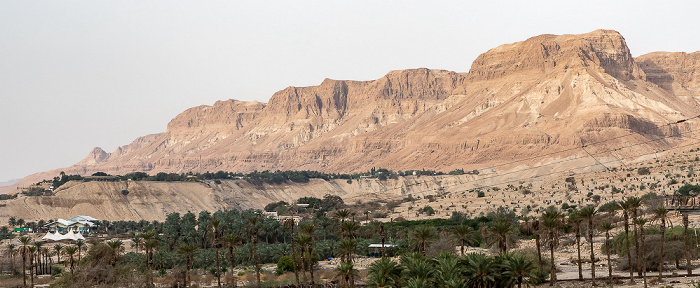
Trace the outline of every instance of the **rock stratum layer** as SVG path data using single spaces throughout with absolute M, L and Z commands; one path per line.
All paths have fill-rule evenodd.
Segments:
M 153 174 L 159 172 L 182 172 L 276 170 L 315 170 L 331 172 L 367 171 L 372 167 L 383 167 L 395 170 L 428 169 L 447 171 L 458 168 L 471 169 L 494 167 L 519 159 L 531 159 L 514 165 L 532 165 L 584 153 L 578 147 L 590 144 L 588 153 L 601 153 L 614 150 L 615 156 L 630 160 L 648 153 L 677 146 L 688 140 L 682 135 L 697 125 L 694 120 L 672 125 L 667 124 L 696 116 L 699 106 L 698 53 L 655 53 L 633 58 L 622 36 L 616 31 L 598 30 L 582 35 L 543 35 L 492 49 L 476 58 L 468 73 L 423 69 L 392 71 L 380 79 L 371 81 L 324 80 L 320 85 L 311 87 L 290 87 L 275 93 L 267 103 L 230 100 L 186 110 L 171 121 L 164 133 L 141 137 L 111 153 L 96 148 L 84 159 L 73 166 L 33 175 L 25 179 L 24 183 L 53 178 L 60 172 L 85 175 L 100 171 L 115 174 L 143 171 Z

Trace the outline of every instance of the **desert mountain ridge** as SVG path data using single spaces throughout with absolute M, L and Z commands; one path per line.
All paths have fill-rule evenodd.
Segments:
M 608 153 L 600 157 L 614 157 L 630 161 L 657 151 L 679 146 L 691 139 L 682 136 L 697 127 L 697 120 L 674 123 L 697 116 L 700 106 L 700 52 L 688 53 L 656 52 L 633 58 L 623 36 L 613 30 L 597 30 L 581 35 L 542 35 L 492 49 L 478 56 L 467 73 L 422 68 L 392 71 L 380 79 L 371 81 L 325 80 L 318 86 L 286 88 L 274 94 L 268 102 L 227 100 L 188 109 L 170 121 L 165 132 L 141 137 L 108 153 L 97 147 L 84 159 L 72 166 L 31 175 L 19 183 L 30 183 L 52 178 L 60 172 L 85 175 L 100 171 L 115 174 L 143 171 L 153 174 L 159 172 L 183 172 L 277 170 L 316 170 L 330 172 L 368 171 L 372 166 L 395 170 L 428 169 L 447 171 L 459 168 L 467 170 L 494 167 L 507 169 L 520 165 L 530 166 L 585 154 L 579 147 L 589 145 L 586 153 Z M 517 159 L 531 159 L 514 163 Z

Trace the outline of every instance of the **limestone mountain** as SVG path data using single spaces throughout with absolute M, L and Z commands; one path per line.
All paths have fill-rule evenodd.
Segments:
M 531 165 L 548 161 L 540 155 L 558 159 L 584 153 L 574 148 L 617 137 L 621 140 L 589 148 L 597 152 L 616 149 L 615 156 L 632 159 L 657 150 L 676 146 L 687 140 L 681 135 L 698 124 L 692 120 L 674 126 L 667 124 L 695 116 L 700 105 L 700 82 L 698 78 L 698 53 L 655 53 L 633 58 L 623 37 L 616 31 L 599 30 L 580 35 L 542 35 L 489 50 L 474 61 L 468 73 L 426 69 L 392 71 L 382 78 L 372 81 L 325 80 L 316 87 L 289 87 L 272 95 L 268 103 L 229 100 L 186 110 L 171 121 L 164 133 L 145 136 L 109 154 L 97 148 L 84 160 L 71 167 L 34 175 L 28 179 L 34 181 L 55 176 L 59 172 L 86 174 L 102 171 L 112 174 L 123 174 L 134 171 L 158 172 L 284 170 L 318 170 L 334 172 L 366 171 L 373 167 L 382 167 L 396 170 L 419 169 L 451 170 L 489 167 L 518 159 L 534 159 L 517 165 Z M 630 149 L 621 149 L 631 143 L 645 143 Z

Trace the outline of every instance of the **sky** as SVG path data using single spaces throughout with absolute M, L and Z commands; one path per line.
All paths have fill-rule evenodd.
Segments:
M 674 1 L 671 5 L 656 1 L 310 1 L 93 1 L 30 1 L 0 0 L 0 182 L 23 177 L 38 172 L 69 166 L 81 160 L 96 146 L 110 152 L 142 135 L 164 132 L 169 121 L 187 108 L 229 99 L 267 101 L 273 93 L 286 87 L 318 85 L 325 79 L 374 80 L 393 70 L 423 67 L 468 72 L 472 62 L 478 55 L 502 44 L 517 42 L 541 34 L 578 34 L 600 29 L 615 29 L 624 36 L 634 57 L 655 51 L 675 51 L 692 52 L 700 50 L 700 1 Z

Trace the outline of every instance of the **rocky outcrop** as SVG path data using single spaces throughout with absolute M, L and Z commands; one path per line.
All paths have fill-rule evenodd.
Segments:
M 520 165 L 534 164 L 544 160 L 532 157 L 562 150 L 580 153 L 575 147 L 633 133 L 625 141 L 640 141 L 649 137 L 676 135 L 697 125 L 693 120 L 671 129 L 667 124 L 693 116 L 700 106 L 693 96 L 700 82 L 695 74 L 697 54 L 650 54 L 633 59 L 622 35 L 615 31 L 598 30 L 579 35 L 543 35 L 492 49 L 476 58 L 468 74 L 427 68 L 393 71 L 375 81 L 324 80 L 319 86 L 286 88 L 274 94 L 268 103 L 229 100 L 189 109 L 170 121 L 166 132 L 142 137 L 110 154 L 96 151 L 75 166 L 31 176 L 29 182 L 51 178 L 60 172 L 85 174 L 100 171 L 121 175 L 132 171 L 161 172 L 182 172 L 276 170 L 318 170 L 332 172 L 366 171 L 373 167 L 384 167 L 396 170 L 420 169 L 451 170 L 457 168 L 476 169 L 523 158 L 537 159 Z M 656 141 L 632 151 L 617 153 L 628 157 L 672 147 L 682 141 L 682 136 L 673 141 Z
M 700 52 L 689 53 L 681 52 L 655 52 L 637 57 L 636 60 L 647 75 L 649 81 L 658 85 L 670 93 L 679 97 L 695 98 L 696 99 L 700 98 Z

